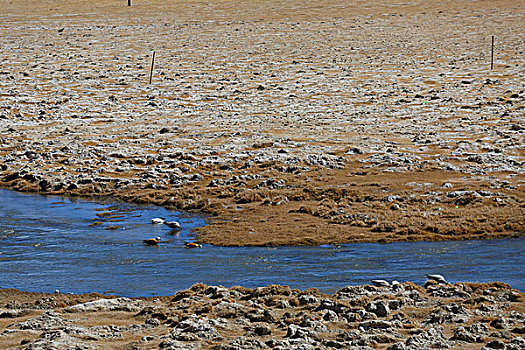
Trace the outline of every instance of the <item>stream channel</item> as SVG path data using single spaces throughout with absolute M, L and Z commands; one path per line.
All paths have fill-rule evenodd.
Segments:
M 450 282 L 465 281 L 502 281 L 521 291 L 525 291 L 525 238 L 470 241 L 414 242 L 387 244 L 351 244 L 339 246 L 298 247 L 220 247 L 205 245 L 201 248 L 188 249 L 183 244 L 192 240 L 191 229 L 206 224 L 206 216 L 193 213 L 170 211 L 162 207 L 138 205 L 113 201 L 105 202 L 94 202 L 83 199 L 26 194 L 0 189 L 0 288 L 15 288 L 26 291 L 45 292 L 61 291 L 74 293 L 95 292 L 131 296 L 171 295 L 198 282 L 212 285 L 256 287 L 271 284 L 288 285 L 293 288 L 303 289 L 314 287 L 323 292 L 332 293 L 345 286 L 369 283 L 373 279 L 408 281 L 423 284 L 427 273 L 443 274 Z M 152 225 L 150 220 L 156 216 L 181 222 L 182 230 L 174 231 L 164 225 Z M 162 239 L 158 246 L 145 246 L 141 240 L 158 236 Z

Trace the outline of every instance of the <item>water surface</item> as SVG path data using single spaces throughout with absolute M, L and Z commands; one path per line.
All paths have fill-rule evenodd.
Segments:
M 27 291 L 50 292 L 57 290 L 74 293 L 93 292 L 107 292 L 128 296 L 170 295 L 197 282 L 213 285 L 256 287 L 271 284 L 281 284 L 301 289 L 315 287 L 324 292 L 333 292 L 347 285 L 363 284 L 377 278 L 424 283 L 426 273 L 437 273 L 445 275 L 449 281 L 504 281 L 521 290 L 525 290 L 525 278 L 522 268 L 525 264 L 525 238 L 473 241 L 431 242 L 380 244 L 364 244 L 312 247 L 216 247 L 207 245 L 199 249 L 186 249 L 183 242 L 192 240 L 190 230 L 195 227 L 205 225 L 206 216 L 166 210 L 164 208 L 115 202 L 92 202 L 80 199 L 22 194 L 0 189 L 0 288 L 16 288 Z M 182 225 L 182 231 L 174 231 L 163 225 L 152 225 L 149 220 L 155 217 L 165 217 L 170 220 L 178 220 Z M 142 240 L 157 236 L 162 237 L 159 246 L 144 246 Z

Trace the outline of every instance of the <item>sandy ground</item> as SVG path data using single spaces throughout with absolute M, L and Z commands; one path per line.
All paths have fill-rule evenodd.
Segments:
M 207 226 L 198 230 L 198 242 L 222 245 L 268 245 L 445 240 L 521 236 L 525 233 L 524 149 L 525 111 L 525 7 L 521 1 L 276 1 L 134 1 L 130 8 L 125 1 L 0 1 L 0 185 L 22 191 L 87 196 L 110 196 L 133 202 L 152 203 L 180 209 L 206 211 L 214 215 Z M 492 34 L 495 38 L 494 70 L 490 70 Z M 148 83 L 153 50 L 155 55 L 152 83 Z

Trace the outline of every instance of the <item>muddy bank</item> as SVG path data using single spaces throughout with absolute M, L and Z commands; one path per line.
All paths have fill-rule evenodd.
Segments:
M 94 294 L 77 295 L 30 293 L 9 289 L 0 290 L 0 342 L 5 349 L 65 349 L 73 346 L 78 349 L 255 349 L 419 349 L 426 348 L 497 349 L 516 350 L 524 348 L 525 300 L 523 294 L 503 283 L 473 283 L 439 284 L 428 280 L 423 288 L 410 282 L 382 287 L 368 285 L 344 287 L 335 294 L 323 294 L 314 289 L 301 291 L 275 285 L 251 289 L 240 287 L 227 288 L 197 284 L 172 296 L 155 298 L 119 298 Z
M 465 239 L 522 236 L 525 232 L 524 67 L 524 10 L 514 2 L 443 1 L 432 5 L 422 2 L 367 1 L 366 6 L 332 1 L 283 3 L 279 1 L 213 2 L 206 5 L 192 1 L 170 4 L 160 1 L 137 2 L 129 9 L 123 1 L 66 2 L 23 1 L 3 2 L 0 63 L 0 186 L 23 191 L 81 196 L 110 196 L 129 201 L 213 213 L 209 225 L 199 230 L 199 242 L 220 245 L 277 245 Z M 490 70 L 490 34 L 496 37 L 495 70 Z M 152 50 L 157 51 L 153 82 L 148 84 Z

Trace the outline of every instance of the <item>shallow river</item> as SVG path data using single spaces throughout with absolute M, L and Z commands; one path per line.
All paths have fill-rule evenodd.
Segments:
M 96 291 L 132 296 L 170 295 L 197 282 L 213 285 L 256 287 L 271 284 L 282 284 L 301 289 L 315 287 L 324 292 L 333 292 L 346 285 L 362 284 L 376 278 L 424 283 L 426 273 L 440 273 L 450 281 L 504 281 L 521 290 L 525 291 L 525 238 L 497 240 L 379 244 L 364 244 L 314 247 L 242 248 L 217 247 L 206 245 L 202 248 L 187 249 L 183 243 L 192 240 L 190 229 L 206 224 L 204 216 L 167 210 L 163 208 L 114 202 L 96 202 L 52 196 L 29 195 L 0 189 L 0 288 L 17 288 L 22 290 L 51 292 L 56 291 L 78 293 Z M 182 225 L 182 231 L 173 231 L 165 225 L 152 225 L 149 220 L 155 216 L 179 221 Z M 158 236 L 162 238 L 159 246 L 144 246 L 141 240 Z

